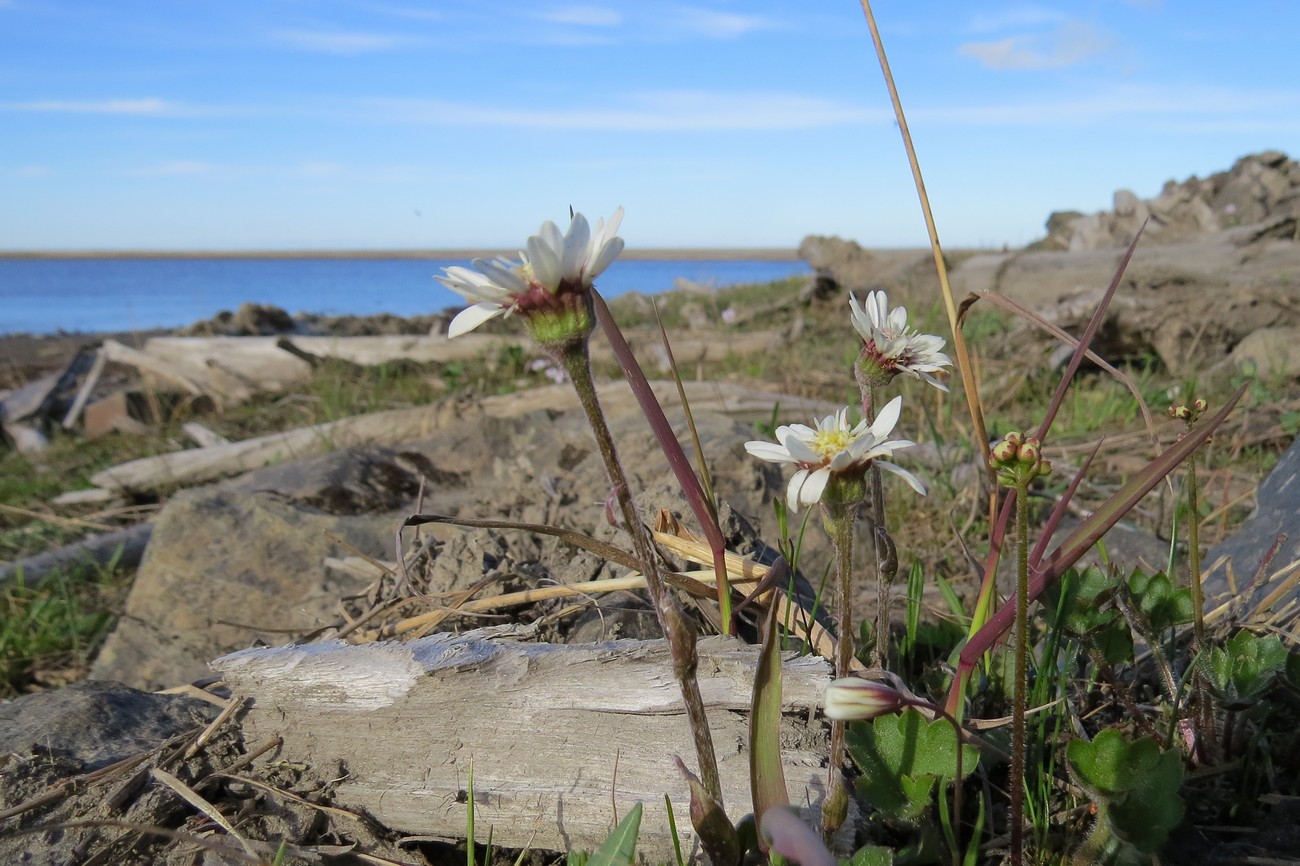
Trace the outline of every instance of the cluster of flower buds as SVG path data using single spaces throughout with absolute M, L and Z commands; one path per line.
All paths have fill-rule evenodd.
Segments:
M 1207 401 L 1201 398 L 1197 398 L 1189 405 L 1184 404 L 1171 406 L 1168 411 L 1170 417 L 1185 421 L 1189 426 L 1197 421 L 1208 407 Z
M 1018 432 L 1013 431 L 1008 433 L 992 447 L 990 455 L 991 464 L 1002 484 L 1009 487 L 1015 487 L 1051 473 L 1051 462 L 1043 458 L 1041 442 L 1036 437 L 1024 437 Z

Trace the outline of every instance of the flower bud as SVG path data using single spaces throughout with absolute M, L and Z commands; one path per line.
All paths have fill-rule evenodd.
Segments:
M 1016 459 L 1017 451 L 1017 444 L 1012 442 L 1009 438 L 1001 441 L 994 445 L 991 450 L 991 457 L 994 464 L 1003 464 L 1008 463 Z
M 1041 458 L 1041 444 L 1038 439 L 1031 437 L 1024 440 L 1017 450 L 1017 458 L 1023 464 L 1031 467 L 1036 465 Z
M 865 720 L 900 710 L 906 703 L 903 693 L 882 683 L 857 677 L 847 677 L 832 681 L 827 687 L 824 701 L 825 715 L 833 720 Z

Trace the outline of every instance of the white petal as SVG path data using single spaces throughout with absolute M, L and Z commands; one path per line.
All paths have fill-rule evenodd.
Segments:
M 872 335 L 873 329 L 870 317 L 858 302 L 852 292 L 850 295 L 850 303 L 852 320 L 852 324 L 854 328 L 865 341 L 872 339 Z
M 831 475 L 830 470 L 824 467 L 810 473 L 802 486 L 799 495 L 801 500 L 804 504 L 813 505 L 820 501 Z
M 566 281 L 576 281 L 581 279 L 583 270 L 590 255 L 590 228 L 584 215 L 576 213 L 564 240 L 562 263 L 562 278 Z
M 886 438 L 897 423 L 901 412 L 901 396 L 896 396 L 882 409 L 871 425 L 871 431 L 877 440 Z
M 888 301 L 885 292 L 881 291 L 874 291 L 868 294 L 868 313 L 875 329 L 880 329 L 884 327 L 887 321 L 887 307 Z
M 530 237 L 527 244 L 529 261 L 533 269 L 533 273 L 537 280 L 553 294 L 560 283 L 561 271 L 560 247 L 552 245 L 548 237 L 548 227 L 555 238 L 559 236 L 558 228 L 549 221 L 542 226 L 541 233 Z
M 745 443 L 745 449 L 752 456 L 766 461 L 786 463 L 794 462 L 788 451 L 782 446 L 772 443 L 754 440 Z
M 945 392 L 949 391 L 948 386 L 938 380 L 927 372 L 918 370 L 917 373 L 918 376 L 930 384 Z
M 856 461 L 850 446 L 850 450 L 844 450 L 836 453 L 827 464 L 827 468 L 832 472 L 840 472 L 845 470 Z
M 449 324 L 448 337 L 453 338 L 471 331 L 490 319 L 502 314 L 505 309 L 502 305 L 489 302 L 485 302 L 468 307 L 457 314 Z
M 792 424 L 777 427 L 775 433 L 777 439 L 783 443 L 791 436 L 807 441 L 811 439 L 816 435 L 817 431 L 812 428 L 802 424 Z
M 800 506 L 800 491 L 810 471 L 806 469 L 799 469 L 791 478 L 787 487 L 787 506 L 791 513 L 797 513 Z
M 621 253 L 624 248 L 624 242 L 622 238 L 614 237 L 603 244 L 587 267 L 583 278 L 588 283 L 603 272 Z
M 792 436 L 785 439 L 782 443 L 793 459 L 798 462 L 817 464 L 821 462 L 822 457 L 812 450 L 804 440 Z
M 495 260 L 476 259 L 473 263 L 474 267 L 505 291 L 514 295 L 524 294 L 529 289 L 519 273 L 518 265 L 505 259 L 500 258 Z
M 873 464 L 882 468 L 901 477 L 918 493 L 922 495 L 926 495 L 926 490 L 919 480 L 911 473 L 907 470 L 895 464 L 881 460 L 875 460 Z

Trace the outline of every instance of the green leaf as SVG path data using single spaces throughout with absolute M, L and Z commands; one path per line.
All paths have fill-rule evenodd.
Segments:
M 942 719 L 928 721 L 916 708 L 909 708 L 900 714 L 881 716 L 868 723 L 856 723 L 849 726 L 847 741 L 850 754 L 863 773 L 857 787 L 871 804 L 886 814 L 909 823 L 915 821 L 931 803 L 935 783 L 939 778 L 950 779 L 956 776 L 957 754 L 957 735 L 950 723 Z M 965 745 L 962 754 L 962 776 L 967 776 L 975 767 L 979 755 L 973 746 Z
M 1276 676 L 1284 672 L 1288 664 L 1288 653 L 1277 635 L 1256 636 L 1242 629 L 1222 647 L 1214 647 L 1210 650 L 1208 667 L 1212 687 L 1230 708 L 1254 703 L 1271 684 Z
M 1153 629 L 1163 631 L 1176 625 L 1193 621 L 1194 609 L 1190 587 L 1176 587 L 1166 574 L 1159 572 L 1149 575 L 1136 568 L 1127 582 L 1128 592 L 1147 619 Z
M 1184 773 L 1181 755 L 1175 751 L 1162 751 L 1152 738 L 1144 738 L 1129 743 L 1118 730 L 1108 729 L 1099 733 L 1091 742 L 1081 739 L 1072 740 L 1067 747 L 1067 759 L 1076 781 L 1087 791 L 1101 813 L 1098 821 L 1103 829 L 1108 828 L 1119 841 L 1145 854 L 1157 850 L 1182 818 L 1184 807 L 1178 793 Z
M 782 680 L 781 635 L 778 622 L 778 606 L 774 601 L 769 606 L 763 625 L 762 650 L 756 672 L 751 702 L 750 727 L 750 777 L 754 814 L 760 827 L 764 815 L 769 808 L 790 804 L 783 769 L 779 737 L 782 719 Z M 769 574 L 778 588 L 784 585 L 787 568 L 784 559 L 778 559 Z
M 1043 595 L 1043 615 L 1049 625 L 1077 638 L 1091 641 L 1110 665 L 1133 659 L 1133 645 L 1131 632 L 1127 623 L 1109 601 L 1118 584 L 1101 568 L 1091 566 L 1080 572 L 1071 568 L 1063 574 L 1060 582 L 1047 588 Z
M 638 802 L 611 832 L 602 845 L 588 860 L 586 866 L 630 866 L 634 863 L 635 850 L 642 814 L 642 804 Z
M 885 846 L 867 845 L 857 850 L 848 862 L 848 866 L 893 866 L 893 851 Z

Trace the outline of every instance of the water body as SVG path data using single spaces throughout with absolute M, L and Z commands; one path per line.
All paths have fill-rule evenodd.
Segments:
M 447 266 L 470 264 L 462 259 L 368 258 L 97 258 L 0 258 L 0 334 L 117 331 L 180 327 L 249 302 L 273 305 L 289 311 L 328 315 L 425 314 L 463 305 L 463 300 L 432 279 Z M 714 286 L 760 283 L 811 273 L 804 262 L 749 259 L 621 259 L 615 262 L 596 282 L 606 298 L 632 291 L 653 294 L 671 290 L 678 278 Z

